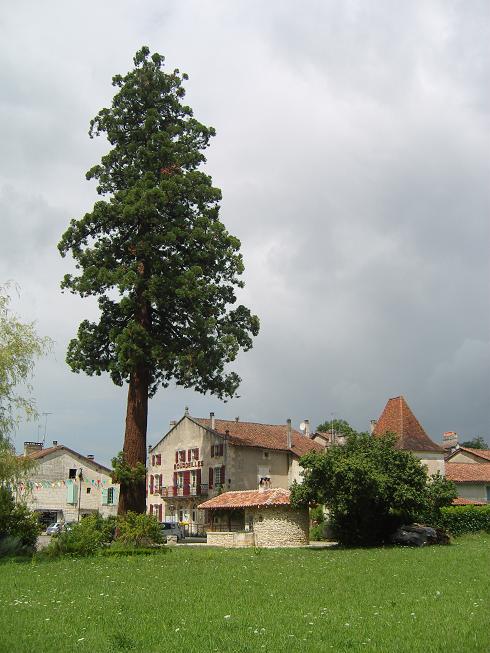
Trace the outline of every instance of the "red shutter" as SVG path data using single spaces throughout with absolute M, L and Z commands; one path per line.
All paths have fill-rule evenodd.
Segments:
M 225 468 L 224 464 L 221 468 L 221 484 L 224 488 L 226 483 L 225 474 Z
M 211 445 L 211 457 L 214 457 L 214 445 Z
M 213 469 L 211 466 L 209 469 L 209 489 L 212 489 L 213 487 Z
M 151 460 L 151 465 L 154 466 L 155 464 L 155 455 L 152 455 Z
M 183 490 L 183 494 L 187 496 L 188 495 L 190 494 L 190 471 L 186 470 L 188 471 L 184 471 L 183 476 L 183 483 L 184 485 Z
M 157 465 L 161 465 L 161 454 L 157 454 L 156 457 L 156 463 Z
M 192 450 L 190 449 L 188 449 L 187 454 L 187 461 L 190 462 L 192 458 Z
M 174 472 L 173 477 L 173 489 L 172 493 L 174 497 L 175 496 L 177 495 L 177 472 Z
M 201 492 L 201 469 L 197 469 L 196 472 L 196 483 L 197 487 L 196 490 L 197 494 L 200 494 Z
M 179 461 L 179 454 L 177 450 L 175 453 L 175 463 L 178 463 Z
M 162 521 L 162 505 L 161 503 L 158 507 L 158 518 L 161 523 Z
M 224 452 L 224 444 L 220 444 L 220 456 L 223 456 Z
M 150 477 L 150 494 L 153 494 L 154 492 L 154 477 L 152 474 Z
M 151 503 L 150 508 L 150 515 L 153 515 L 153 506 Z

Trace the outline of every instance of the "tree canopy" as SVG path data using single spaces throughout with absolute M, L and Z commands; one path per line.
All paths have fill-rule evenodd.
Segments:
M 317 430 L 318 432 L 333 433 L 339 436 L 348 436 L 353 435 L 357 433 L 355 429 L 344 419 L 332 419 L 332 420 L 324 422 L 318 425 Z
M 77 274 L 66 274 L 61 287 L 83 296 L 96 295 L 101 315 L 97 322 L 84 320 L 68 346 L 67 361 L 73 371 L 99 375 L 106 371 L 117 385 L 129 383 L 124 458 L 131 467 L 146 460 L 147 399 L 161 386 L 166 387 L 171 381 L 203 393 L 209 392 L 221 398 L 234 395 L 241 379 L 227 368 L 241 350 L 250 350 L 260 322 L 243 304 L 230 308 L 237 302 L 236 291 L 244 285 L 240 277 L 244 268 L 238 239 L 229 234 L 219 218 L 221 191 L 212 185 L 211 177 L 198 168 L 206 161 L 204 153 L 215 131 L 194 119 L 192 109 L 183 103 L 185 73 L 164 71 L 164 57 L 144 47 L 134 56 L 134 69 L 123 76 L 113 76 L 113 85 L 118 89 L 109 108 L 101 109 L 90 124 L 90 136 L 106 135 L 112 149 L 85 176 L 97 181 L 97 192 L 103 197 L 80 219 L 71 221 L 58 246 L 63 257 L 70 251 L 76 263 Z M 139 483 L 132 500 L 123 486 L 120 495 L 120 509 L 145 510 L 144 487 Z
M 482 436 L 477 436 L 460 444 L 461 446 L 470 448 L 486 450 L 489 449 L 489 446 Z
M 386 541 L 391 532 L 401 523 L 411 521 L 419 516 L 426 516 L 443 505 L 448 505 L 456 495 L 454 485 L 441 477 L 428 478 L 426 469 L 412 453 L 395 448 L 396 436 L 392 434 L 374 438 L 364 434 L 349 436 L 345 445 L 331 447 L 322 452 L 310 452 L 301 458 L 300 463 L 304 470 L 303 484 L 294 484 L 292 488 L 292 501 L 295 505 L 319 503 L 325 505 L 330 512 L 331 524 L 339 541 L 348 544 L 374 544 Z

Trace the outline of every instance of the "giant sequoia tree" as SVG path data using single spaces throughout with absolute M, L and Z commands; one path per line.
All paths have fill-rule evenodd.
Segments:
M 192 109 L 183 103 L 185 74 L 164 72 L 164 57 L 143 47 L 134 57 L 135 68 L 124 76 L 115 75 L 112 85 L 118 88 L 110 108 L 103 108 L 90 123 L 90 137 L 106 134 L 112 149 L 85 176 L 98 181 L 97 191 L 102 197 L 82 219 L 72 220 L 58 247 L 63 257 L 70 250 L 79 273 L 65 276 L 61 286 L 82 296 L 97 295 L 100 312 L 99 322 L 83 321 L 79 326 L 77 338 L 70 341 L 66 359 L 73 371 L 93 375 L 108 372 L 116 385 L 129 384 L 124 445 L 124 464 L 135 470 L 145 463 L 148 401 L 160 385 L 165 387 L 171 382 L 222 397 L 235 395 L 240 379 L 236 373 L 226 370 L 226 365 L 235 359 L 240 349 L 248 350 L 259 329 L 259 319 L 243 306 L 231 307 L 236 302 L 235 289 L 244 286 L 240 278 L 243 268 L 239 240 L 228 233 L 219 218 L 220 190 L 212 185 L 212 179 L 198 168 L 206 160 L 203 153 L 215 131 L 194 119 Z M 135 475 L 121 484 L 119 512 L 145 510 L 144 479 Z

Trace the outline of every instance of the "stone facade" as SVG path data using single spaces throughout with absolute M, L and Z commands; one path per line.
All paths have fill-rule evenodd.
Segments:
M 254 532 L 214 532 L 208 531 L 207 536 L 207 543 L 210 545 L 231 548 L 235 548 L 250 547 L 255 545 Z
M 119 486 L 112 483 L 109 469 L 63 446 L 55 447 L 35 453 L 36 467 L 31 473 L 27 484 L 20 484 L 17 488 L 17 500 L 24 500 L 30 509 L 40 514 L 41 519 L 44 523 L 58 521 L 77 521 L 79 512 L 81 516 L 97 512 L 106 517 L 117 513 Z M 82 481 L 79 477 L 80 469 L 82 473 Z
M 288 506 L 278 506 L 263 508 L 249 508 L 245 510 L 245 524 L 252 523 L 255 545 L 259 547 L 281 547 L 302 546 L 309 543 L 309 517 L 307 508 L 296 510 Z

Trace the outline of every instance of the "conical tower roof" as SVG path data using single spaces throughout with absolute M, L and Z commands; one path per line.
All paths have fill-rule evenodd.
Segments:
M 379 436 L 389 432 L 395 433 L 398 436 L 397 447 L 404 450 L 417 451 L 427 451 L 443 453 L 444 449 L 440 446 L 431 440 L 411 410 L 403 396 L 399 396 L 389 399 L 373 431 L 373 436 Z

